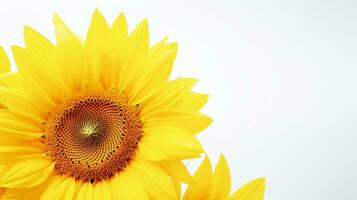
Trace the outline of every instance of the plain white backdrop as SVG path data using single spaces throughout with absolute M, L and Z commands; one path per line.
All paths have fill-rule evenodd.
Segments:
M 230 165 L 232 176 L 232 189 L 236 188 L 252 178 L 265 176 L 267 180 L 266 200 L 314 200 L 318 199 L 331 200 L 354 200 L 357 192 L 357 102 L 357 4 L 354 0 L 328 1 L 313 0 L 293 1 L 276 0 L 268 1 L 261 0 L 245 1 L 232 0 L 212 1 L 116 0 L 86 0 L 64 0 L 58 1 L 38 0 L 20 1 L 11 1 L 1 1 L 0 14 L 0 43 L 10 54 L 10 44 L 23 44 L 22 33 L 23 25 L 29 25 L 53 40 L 52 16 L 54 12 L 58 12 L 71 28 L 80 34 L 85 35 L 93 11 L 97 7 L 111 22 L 119 12 L 124 12 L 132 29 L 143 17 L 148 17 L 152 41 L 153 43 L 170 33 L 171 40 L 179 42 L 179 52 L 172 77 L 197 77 L 200 81 L 194 90 L 210 94 L 210 100 L 203 110 L 214 119 L 214 123 L 198 137 L 215 164 L 220 153 L 224 153 Z M 190 170 L 195 170 L 199 161 L 188 162 Z

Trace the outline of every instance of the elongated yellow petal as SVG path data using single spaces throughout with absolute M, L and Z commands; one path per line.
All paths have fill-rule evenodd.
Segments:
M 108 185 L 106 181 L 102 181 L 94 185 L 94 191 L 93 198 L 96 199 L 101 199 L 110 200 L 112 199 L 110 187 Z
M 125 169 L 125 171 L 120 173 L 119 175 L 115 176 L 110 184 L 112 189 L 113 199 L 128 200 L 137 199 L 148 200 L 149 198 L 147 192 L 143 186 L 142 182 L 141 181 L 137 175 L 133 173 L 132 168 L 133 167 L 129 166 Z
M 92 184 L 89 182 L 85 182 L 87 183 L 83 183 L 81 188 L 80 188 L 79 192 L 77 196 L 77 200 L 93 200 L 93 194 L 94 190 Z
M 6 109 L 2 109 L 4 110 L 0 110 L 0 123 L 6 128 L 10 128 L 21 131 L 32 132 L 36 133 L 38 132 L 42 132 L 43 130 L 43 126 L 42 121 L 37 121 L 30 118 L 26 116 L 12 112 Z
M 17 130 L 12 128 L 8 128 L 0 126 L 0 136 L 7 137 L 11 137 L 20 139 L 24 140 L 29 139 L 34 139 L 39 138 L 44 134 L 41 132 L 33 132 Z
M 119 80 L 118 85 L 117 85 L 120 91 L 124 91 L 128 92 L 134 87 L 137 78 L 137 74 L 142 70 L 139 66 L 142 66 L 141 62 L 143 61 L 146 56 L 148 51 L 149 41 L 149 36 L 148 23 L 145 18 L 133 31 L 129 36 L 128 41 L 128 48 L 125 56 L 123 65 L 121 65 L 121 70 L 118 78 Z
M 87 74 L 87 78 L 90 84 L 94 84 L 100 82 L 104 88 L 109 88 L 112 84 L 112 74 L 114 62 L 114 58 L 110 55 L 110 51 L 109 46 L 110 40 L 109 32 L 110 28 L 103 15 L 96 9 L 93 15 L 89 29 L 87 33 L 86 41 L 85 45 L 88 65 Z
M 43 192 L 48 186 L 49 182 L 50 184 L 50 179 L 41 184 L 34 187 L 24 188 L 6 188 L 6 192 L 5 192 L 2 197 L 0 194 L 0 199 L 3 200 L 19 200 L 36 199 L 40 199 L 41 196 Z
M 168 79 L 171 72 L 172 66 L 177 53 L 177 46 L 176 42 L 171 44 L 165 45 L 158 44 L 159 47 L 154 46 L 155 50 L 151 51 L 147 59 L 143 65 L 141 72 L 138 75 L 137 82 L 134 89 L 128 94 L 131 102 L 134 104 L 142 103 L 145 100 L 161 87 Z
M 43 200 L 72 200 L 74 194 L 75 184 L 75 179 L 71 177 L 61 176 L 54 176 L 52 182 L 46 189 L 43 193 L 40 199 Z
M 263 178 L 258 178 L 247 183 L 235 192 L 230 199 L 231 200 L 263 200 L 264 196 L 265 188 L 265 179 Z
M 120 75 L 124 75 L 124 66 L 126 66 L 127 56 L 127 50 L 128 40 L 127 42 L 128 34 L 128 28 L 125 16 L 122 12 L 115 20 L 111 28 L 110 29 L 109 38 L 111 38 L 111 42 L 109 42 L 109 46 L 110 52 L 106 52 L 110 55 L 109 56 L 114 58 L 115 62 L 112 69 L 112 83 L 114 87 L 118 86 L 120 78 L 119 77 Z
M 176 191 L 177 197 L 178 200 L 181 200 L 181 182 L 174 178 L 171 179 L 171 180 L 174 187 Z
M 159 112 L 156 112 L 145 115 L 142 119 L 145 123 L 145 127 L 158 127 L 162 126 L 173 127 L 180 127 L 184 128 L 191 133 L 194 134 L 198 133 L 209 126 L 211 124 L 212 120 L 209 116 L 199 113 L 195 112 L 188 112 L 168 111 L 163 111 Z
M 75 33 L 72 32 L 62 20 L 58 15 L 55 15 L 53 21 L 54 21 L 56 38 L 57 44 L 57 62 L 60 63 L 60 68 L 62 76 L 61 76 L 70 89 L 77 91 L 81 89 L 85 83 L 85 79 L 83 78 L 83 74 L 86 67 L 85 64 L 85 60 L 84 47 L 82 43 Z
M 186 93 L 185 95 L 177 110 L 190 111 L 199 111 L 205 104 L 208 100 L 208 95 L 194 92 L 188 92 L 190 93 Z
M 148 193 L 151 198 L 149 199 L 164 199 L 162 200 L 171 199 L 176 199 L 176 197 L 175 190 L 166 173 L 159 167 L 146 161 L 143 159 L 139 159 L 132 163 L 133 168 L 132 169 L 133 176 L 137 176 L 138 178 L 144 186 Z
M 0 127 L 10 129 L 12 129 L 16 131 L 20 131 L 34 133 L 38 133 L 43 132 L 43 130 L 37 126 L 34 125 L 13 113 L 6 111 L 8 110 L 2 110 L 4 111 L 0 111 Z
M 40 68 L 46 68 L 43 63 L 36 62 L 36 56 L 30 53 L 29 51 L 17 46 L 13 46 L 12 49 L 16 63 L 19 69 L 19 81 L 21 81 L 22 87 L 21 89 L 26 91 L 31 95 L 28 95 L 31 101 L 34 102 L 38 101 L 39 98 L 42 102 L 42 109 L 46 109 L 47 112 L 52 109 L 57 103 L 61 101 L 61 93 L 58 87 L 53 83 L 52 78 L 47 76 L 42 72 L 37 69 Z M 30 83 L 33 87 L 27 87 Z
M 36 81 L 40 84 L 39 86 L 43 88 L 56 103 L 60 103 L 62 95 L 66 92 L 65 84 L 61 76 L 61 72 L 59 68 L 60 63 L 57 62 L 56 51 L 57 53 L 56 47 L 44 36 L 33 29 L 29 27 L 25 26 L 24 29 L 24 38 L 26 46 L 27 57 L 26 60 L 22 61 L 20 66 L 19 71 L 26 76 L 34 81 Z M 18 64 L 20 61 L 17 61 Z
M 14 156 L 30 154 L 45 154 L 45 151 L 42 149 L 36 147 L 30 146 L 18 146 L 4 145 L 0 145 L 0 155 L 2 155 L 1 157 L 3 160 L 6 154 L 10 154 L 10 156 Z
M 189 92 L 189 91 L 197 81 L 196 79 L 186 78 L 180 78 L 169 82 L 160 90 L 154 95 L 153 95 L 144 102 L 142 103 L 140 107 L 142 108 L 141 113 L 142 117 L 146 118 L 145 117 L 145 115 L 150 114 L 150 112 L 157 112 L 163 110 L 175 110 L 175 109 L 182 101 L 183 96 Z
M 5 135 L 0 137 L 0 165 L 3 164 L 9 166 L 11 166 L 26 159 L 30 159 L 36 157 L 44 156 L 45 155 L 45 151 L 43 148 L 43 144 L 40 142 L 36 140 L 26 140 L 16 139 Z M 1 130 L 0 133 L 2 133 Z
M 188 171 L 186 167 L 182 162 L 183 161 L 173 160 L 167 160 L 163 161 L 160 161 L 159 163 L 161 167 L 165 170 L 168 175 L 176 180 L 187 183 L 193 183 L 194 181 L 194 180 Z
M 209 199 L 210 195 L 211 188 L 212 174 L 212 169 L 209 158 L 208 159 L 207 155 L 195 173 L 193 179 L 194 177 L 195 182 L 188 185 L 187 189 L 183 197 L 183 200 L 198 200 Z
M 153 161 L 158 161 L 168 159 L 185 159 L 197 157 L 203 152 L 203 148 L 199 142 L 194 136 L 183 129 L 171 127 L 157 127 L 144 130 L 144 135 L 141 142 L 139 142 L 139 149 L 146 159 Z
M 0 187 L 7 187 L 11 188 L 22 187 L 30 187 L 38 185 L 45 181 L 50 175 L 53 171 L 54 166 L 53 162 L 48 160 L 43 157 L 33 158 L 16 164 L 2 174 L 0 178 Z
M 115 41 L 120 41 L 126 38 L 127 38 L 128 34 L 128 29 L 125 15 L 122 13 L 120 14 L 119 14 L 113 23 L 112 27 L 111 28 L 111 33 L 114 40 Z
M 46 115 L 43 110 L 41 110 L 38 106 L 38 105 L 31 104 L 28 100 L 24 98 L 25 94 L 20 93 L 20 91 L 1 86 L 0 87 L 0 102 L 8 109 L 14 113 L 16 113 L 20 115 L 24 115 L 37 121 L 42 122 L 43 122 L 46 116 Z
M 0 45 L 0 74 L 2 73 L 9 72 L 10 70 L 10 62 L 6 54 L 6 53 L 2 47 Z
M 3 86 L 18 88 L 22 86 L 22 81 L 19 81 L 19 79 L 18 72 L 8 72 L 6 73 L 0 74 L 0 85 L 5 85 Z
M 211 194 L 210 199 L 215 200 L 227 200 L 230 194 L 231 181 L 230 178 L 230 173 L 227 162 L 224 157 L 222 154 L 216 166 L 216 168 L 212 177 L 212 183 Z

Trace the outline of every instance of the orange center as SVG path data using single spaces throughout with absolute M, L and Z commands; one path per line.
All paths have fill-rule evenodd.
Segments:
M 133 105 L 128 105 L 128 101 L 123 95 L 116 91 L 97 88 L 87 89 L 72 97 L 66 99 L 64 103 L 60 105 L 57 111 L 51 114 L 46 123 L 46 134 L 44 140 L 48 155 L 52 157 L 55 162 L 55 170 L 58 174 L 65 175 L 69 175 L 77 179 L 94 182 L 107 179 L 123 169 L 134 156 L 142 133 L 142 124 L 139 117 L 139 109 Z

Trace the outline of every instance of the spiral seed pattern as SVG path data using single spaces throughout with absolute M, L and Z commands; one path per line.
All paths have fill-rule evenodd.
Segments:
M 94 182 L 108 179 L 118 172 L 124 169 L 134 156 L 142 133 L 142 123 L 140 120 L 138 107 L 134 105 L 129 105 L 125 96 L 116 91 L 97 88 L 87 89 L 65 100 L 59 107 L 57 111 L 51 114 L 45 124 L 46 128 L 46 134 L 43 140 L 46 147 L 47 153 L 55 162 L 55 171 L 59 174 L 64 175 L 68 175 L 80 180 Z

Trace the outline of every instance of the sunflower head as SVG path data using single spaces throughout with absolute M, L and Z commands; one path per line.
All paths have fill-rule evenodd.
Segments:
M 207 95 L 190 91 L 197 80 L 188 78 L 169 79 L 177 48 L 177 43 L 168 43 L 166 38 L 150 46 L 147 19 L 143 20 L 129 35 L 124 15 L 120 14 L 110 26 L 97 9 L 94 13 L 86 38 L 82 41 L 56 14 L 54 18 L 56 44 L 52 43 L 42 35 L 29 27 L 24 28 L 25 47 L 13 46 L 12 49 L 18 69 L 18 74 L 0 77 L 0 101 L 7 109 L 0 111 L 0 164 L 5 164 L 5 168 L 1 174 L 0 187 L 10 187 L 3 195 L 22 195 L 16 191 L 33 190 L 34 198 L 53 199 L 71 198 L 84 199 L 99 197 L 104 190 L 112 199 L 146 199 L 150 197 L 161 199 L 171 199 L 175 197 L 171 177 L 187 183 L 192 179 L 182 162 L 183 159 L 198 157 L 203 150 L 195 135 L 211 123 L 211 118 L 198 112 L 207 100 Z M 0 61 L 7 57 L 1 51 Z

